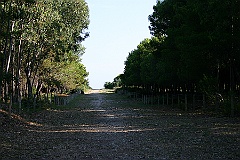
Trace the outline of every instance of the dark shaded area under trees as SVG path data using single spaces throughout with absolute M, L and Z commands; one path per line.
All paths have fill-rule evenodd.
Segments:
M 160 1 L 153 7 L 154 11 L 149 17 L 150 24 L 149 28 L 153 37 L 142 41 L 135 50 L 131 51 L 125 62 L 125 67 L 124 74 L 122 78 L 123 87 L 137 90 L 146 95 L 158 95 L 166 93 L 175 94 L 204 94 L 209 104 L 217 105 L 218 101 L 224 100 L 221 110 L 229 114 L 233 115 L 240 112 L 239 96 L 240 82 L 240 9 L 240 1 L 234 0 L 227 0 L 223 1 L 217 0 L 209 0 L 205 1 L 193 0 L 166 0 Z
M 90 34 L 86 32 L 89 22 L 89 12 L 87 4 L 84 0 L 69 0 L 65 1 L 61 0 L 27 0 L 23 1 L 9 0 L 0 1 L 0 89 L 0 104 L 3 108 L 8 105 L 10 113 L 12 105 L 17 107 L 20 113 L 23 107 L 32 108 L 36 108 L 37 104 L 41 101 L 41 97 L 44 93 L 49 99 L 48 94 L 51 92 L 67 93 L 75 89 L 82 89 L 89 85 L 86 77 L 89 75 L 81 61 L 80 57 L 84 52 L 84 47 L 80 44 Z

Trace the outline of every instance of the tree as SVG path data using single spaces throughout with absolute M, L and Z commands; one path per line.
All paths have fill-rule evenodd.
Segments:
M 113 82 L 115 87 L 122 87 L 123 83 L 122 85 L 122 80 L 123 74 L 122 74 L 118 75 L 118 76 L 114 78 Z
M 105 82 L 104 87 L 106 89 L 113 89 L 115 86 L 113 82 Z
M 157 70 L 162 72 L 164 68 L 168 69 L 166 73 L 171 73 L 182 87 L 187 87 L 187 90 L 201 90 L 204 88 L 196 88 L 196 84 L 200 83 L 211 84 L 213 83 L 203 82 L 203 81 L 216 79 L 215 92 L 223 92 L 234 91 L 236 87 L 236 83 L 239 78 L 239 71 L 237 66 L 239 59 L 239 26 L 240 22 L 239 17 L 240 14 L 239 1 L 233 0 L 227 0 L 223 2 L 219 0 L 200 1 L 194 0 L 166 0 L 162 2 L 158 1 L 154 8 L 153 14 L 149 16 L 150 24 L 149 28 L 152 34 L 157 37 L 165 36 L 163 54 L 158 60 Z M 163 76 L 167 79 L 171 79 L 166 74 Z M 175 64 L 178 67 L 171 67 Z
M 131 51 L 128 56 L 126 61 L 125 62 L 124 77 L 124 84 L 128 86 L 139 86 L 143 83 L 141 83 L 140 68 L 141 56 L 139 50 L 136 49 L 136 50 Z
M 144 40 L 138 45 L 136 49 L 131 52 L 130 53 L 125 62 L 125 68 L 123 78 L 123 84 L 128 86 L 143 87 L 154 86 L 158 84 L 159 73 L 156 69 L 158 61 L 158 57 L 161 53 L 157 52 L 163 47 L 161 45 L 164 40 L 164 37 L 160 38 L 154 37 L 153 38 Z
M 169 54 L 174 59 L 179 59 L 179 62 L 177 74 L 182 83 L 196 83 L 203 78 L 203 75 L 211 75 L 215 73 L 216 77 L 219 71 L 224 71 L 226 66 L 228 66 L 229 60 L 233 56 L 232 45 L 239 41 L 235 35 L 239 34 L 237 30 L 232 30 L 233 23 L 237 26 L 239 19 L 235 18 L 239 12 L 239 8 L 234 6 L 239 2 L 227 0 L 222 3 L 218 0 L 203 1 L 191 0 L 187 1 L 175 0 L 166 0 L 162 2 L 159 1 L 154 8 L 153 14 L 149 16 L 150 24 L 150 30 L 152 34 L 158 37 L 161 36 L 165 36 L 166 55 Z M 164 62 L 168 62 L 171 60 L 167 58 Z M 234 56 L 235 60 L 239 56 Z M 236 46 L 234 49 L 239 50 Z
M 31 0 L 21 1 L 0 1 L 0 16 L 2 24 L 0 27 L 0 73 L 4 76 L 0 76 L 0 96 L 7 98 L 4 102 L 11 97 L 18 101 L 21 110 L 21 99 L 27 97 L 28 102 L 35 101 L 43 85 L 56 84 L 56 76 L 46 71 L 61 71 L 66 77 L 62 77 L 58 82 L 64 84 L 68 88 L 79 87 L 79 85 L 85 85 L 87 80 L 85 79 L 88 74 L 78 57 L 84 53 L 84 48 L 81 44 L 81 42 L 90 35 L 86 32 L 89 22 L 89 11 L 86 2 L 83 0 L 70 0 L 66 1 L 60 0 L 55 1 L 51 0 L 43 0 L 35 1 Z M 68 83 L 62 80 L 68 76 L 67 71 L 73 74 Z M 53 63 L 56 66 L 64 66 L 61 70 L 52 66 Z M 65 66 L 67 66 L 72 69 L 68 70 Z M 48 74 L 51 78 L 46 77 Z M 32 103 L 28 103 L 29 107 Z

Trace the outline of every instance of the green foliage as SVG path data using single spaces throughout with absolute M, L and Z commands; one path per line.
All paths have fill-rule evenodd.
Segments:
M 79 57 L 83 54 L 85 49 L 81 43 L 81 42 L 90 35 L 86 30 L 88 29 L 89 21 L 89 10 L 85 0 L 69 0 L 65 1 L 61 0 L 45 0 L 31 1 L 0 1 L 0 19 L 1 23 L 0 30 L 0 74 L 5 76 L 0 78 L 0 97 L 4 97 L 12 94 L 12 97 L 17 97 L 27 95 L 27 97 L 21 97 L 28 100 L 32 98 L 34 94 L 39 95 L 42 87 L 56 88 L 66 90 L 70 90 L 88 85 L 87 78 L 88 74 Z M 7 86 L 12 83 L 16 84 L 10 89 L 6 90 Z
M 156 84 L 166 86 L 171 86 L 172 84 L 176 84 L 184 86 L 186 84 L 195 84 L 204 79 L 204 75 L 208 77 L 211 76 L 218 78 L 223 83 L 229 83 L 225 76 L 221 76 L 230 67 L 233 67 L 235 72 L 234 74 L 237 78 L 237 67 L 235 62 L 240 60 L 237 54 L 239 51 L 239 25 L 240 27 L 239 12 L 238 1 L 225 1 L 221 4 L 219 0 L 202 1 L 192 0 L 185 1 L 179 0 L 167 0 L 163 1 L 158 1 L 156 5 L 153 7 L 154 11 L 152 15 L 149 16 L 150 24 L 149 29 L 154 36 L 151 40 L 147 39 L 141 42 L 137 48 L 131 52 L 129 54 L 125 63 L 124 80 L 124 84 L 129 85 L 141 86 L 144 84 Z M 229 60 L 234 59 L 234 66 L 229 66 Z
M 175 87 L 185 91 L 195 91 L 205 93 L 209 99 L 216 100 L 216 92 L 228 93 L 230 89 L 234 91 L 239 84 L 240 78 L 239 74 L 240 60 L 239 52 L 240 50 L 240 1 L 232 0 L 210 0 L 206 1 L 192 0 L 166 0 L 162 1 L 157 1 L 157 3 L 153 8 L 153 12 L 149 17 L 150 24 L 149 28 L 151 33 L 154 37 L 150 39 L 146 39 L 141 42 L 136 49 L 130 52 L 125 63 L 125 68 L 123 78 L 123 85 L 147 89 L 148 93 L 152 93 L 156 87 L 161 91 L 171 90 Z
M 113 82 L 115 87 L 121 87 L 122 86 L 122 82 L 123 74 L 122 74 L 118 75 L 118 76 L 114 78 Z
M 166 0 L 162 2 L 159 1 L 154 8 L 153 14 L 149 16 L 150 24 L 150 30 L 153 35 L 158 37 L 162 36 L 166 37 L 164 44 L 166 48 L 164 54 L 172 55 L 164 60 L 165 63 L 171 63 L 168 67 L 173 66 L 173 62 L 179 61 L 179 64 L 175 65 L 178 69 L 171 68 L 172 72 L 177 72 L 177 75 L 183 83 L 196 83 L 203 78 L 203 75 L 213 75 L 219 67 L 223 70 L 228 66 L 229 58 L 239 59 L 239 56 L 235 54 L 238 49 L 239 52 L 239 45 L 235 45 L 239 43 L 239 29 L 234 29 L 239 27 L 240 23 L 239 16 L 239 7 L 235 7 L 240 3 L 237 1 L 232 1 L 228 0 L 223 2 L 219 0 L 202 1 L 192 0 L 185 1 L 179 0 Z
M 118 76 L 114 78 L 113 82 L 105 82 L 104 87 L 106 89 L 112 89 L 122 87 L 123 83 L 122 84 L 123 78 L 123 74 L 122 74 L 118 75 Z
M 112 82 L 105 82 L 104 87 L 106 89 L 113 89 L 115 86 L 116 85 Z
M 162 56 L 156 50 L 161 49 L 161 45 L 164 40 L 164 38 L 158 38 L 154 37 L 151 39 L 146 39 L 141 42 L 136 49 L 129 53 L 129 57 L 128 55 L 126 62 L 125 60 L 125 67 L 123 79 L 123 83 L 126 85 L 131 86 L 140 86 L 143 84 L 151 84 L 156 83 L 159 79 L 161 73 L 156 73 L 155 67 L 156 68 L 158 64 L 158 56 Z

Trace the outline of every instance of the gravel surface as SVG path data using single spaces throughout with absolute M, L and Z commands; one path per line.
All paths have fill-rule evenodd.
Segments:
M 240 122 L 238 118 L 217 117 L 196 113 L 188 113 L 175 109 L 171 109 L 161 106 L 148 106 L 136 101 L 128 99 L 121 95 L 101 93 L 95 91 L 90 94 L 81 95 L 69 106 L 58 109 L 49 109 L 35 115 L 31 122 L 19 123 L 11 123 L 0 126 L 0 159 L 22 159 L 26 160 L 35 159 L 90 159 L 157 159 L 161 160 L 170 159 L 240 159 Z

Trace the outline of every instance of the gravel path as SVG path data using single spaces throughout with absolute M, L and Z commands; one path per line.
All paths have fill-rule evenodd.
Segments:
M 40 113 L 33 118 L 31 124 L 18 126 L 14 127 L 0 128 L 0 159 L 22 159 L 26 160 L 35 159 L 98 159 L 163 159 L 236 159 L 240 159 L 240 120 L 221 117 L 215 117 L 194 113 L 186 113 L 176 110 L 171 110 L 160 107 L 147 106 L 140 103 L 115 94 L 99 94 L 97 90 L 90 94 L 84 95 L 80 95 L 73 105 L 74 106 L 59 110 L 48 110 Z

